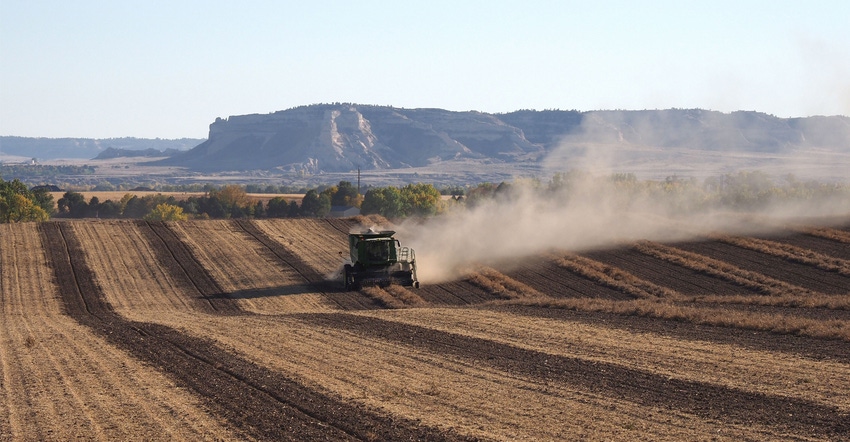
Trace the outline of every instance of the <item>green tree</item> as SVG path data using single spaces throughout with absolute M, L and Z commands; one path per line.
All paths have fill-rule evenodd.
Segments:
M 31 190 L 31 198 L 35 204 L 42 208 L 50 217 L 55 213 L 55 206 L 53 196 L 50 192 L 46 187 L 42 187 L 35 189 Z
M 151 212 L 144 216 L 144 219 L 150 221 L 184 221 L 188 218 L 183 212 L 182 207 L 170 204 L 163 203 L 156 206 Z
M 253 211 L 251 200 L 246 191 L 240 185 L 227 185 L 219 189 L 213 189 L 209 191 L 209 197 L 213 206 L 217 204 L 223 209 L 225 218 L 235 217 L 237 218 L 250 215 Z M 214 217 L 220 217 L 212 213 L 208 213 Z
M 290 218 L 295 218 L 300 216 L 301 212 L 301 208 L 296 201 L 290 201 L 286 216 Z
M 50 217 L 49 212 L 44 209 L 38 204 L 36 195 L 20 181 L 16 179 L 10 182 L 6 181 L 0 178 L 0 222 L 5 223 L 32 221 L 45 221 Z
M 330 196 L 326 193 L 321 195 L 314 189 L 310 189 L 305 195 L 302 201 L 300 212 L 302 216 L 309 217 L 325 217 L 330 211 L 331 206 L 330 201 Z
M 403 199 L 404 215 L 409 216 L 431 216 L 437 214 L 442 208 L 442 200 L 440 192 L 431 184 L 423 184 L 408 184 L 401 189 L 401 194 Z
M 336 188 L 336 192 L 332 195 L 331 202 L 332 206 L 351 206 L 360 207 L 362 200 L 357 188 L 350 182 L 341 180 Z
M 21 194 L 17 193 L 3 197 L 0 201 L 0 222 L 5 223 L 9 223 L 31 221 L 45 221 L 50 218 L 47 213 L 28 198 Z
M 87 216 L 88 206 L 85 200 L 85 198 L 81 193 L 68 191 L 57 202 L 57 204 L 60 215 L 76 218 L 81 218 Z
M 361 213 L 365 215 L 370 214 L 378 214 L 388 218 L 398 218 L 405 215 L 404 202 L 401 192 L 398 188 L 390 186 L 391 187 L 383 187 L 371 188 L 365 195 L 361 207 Z
M 280 218 L 291 217 L 290 212 L 290 206 L 288 202 L 282 197 L 278 197 L 271 198 L 268 203 L 266 209 L 266 216 L 273 218 Z M 296 206 L 297 209 L 297 203 Z

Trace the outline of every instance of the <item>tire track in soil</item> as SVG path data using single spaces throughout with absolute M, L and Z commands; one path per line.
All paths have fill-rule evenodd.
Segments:
M 168 270 L 176 281 L 185 281 L 189 283 L 210 308 L 199 306 L 202 311 L 210 309 L 215 312 L 239 313 L 241 310 L 235 302 L 227 299 L 223 289 L 218 285 L 206 269 L 202 266 L 193 253 L 164 222 L 153 222 L 139 221 L 139 229 L 152 246 L 160 263 Z
M 499 370 L 535 379 L 542 383 L 557 382 L 585 389 L 591 392 L 651 407 L 674 409 L 709 419 L 742 425 L 754 422 L 800 435 L 837 439 L 845 437 L 850 431 L 850 414 L 843 413 L 836 407 L 827 406 L 810 401 L 751 392 L 717 385 L 673 378 L 609 363 L 559 356 L 511 346 L 493 341 L 450 333 L 423 327 L 344 313 L 298 315 L 303 319 L 318 326 L 331 327 L 422 349 L 438 354 L 461 358 L 477 366 L 488 365 Z
M 352 293 L 345 291 L 341 284 L 335 284 L 306 262 L 279 242 L 270 237 L 251 220 L 234 220 L 235 225 L 243 230 L 268 249 L 278 260 L 294 269 L 304 280 L 307 285 L 334 303 L 342 310 L 353 310 L 376 309 L 383 308 L 370 298 L 357 293 Z M 335 226 L 332 222 L 328 225 Z
M 330 288 L 324 276 L 309 265 L 278 242 L 269 237 L 250 220 L 240 220 L 234 220 L 234 224 L 253 237 L 262 244 L 276 256 L 282 262 L 296 270 L 296 272 L 304 278 L 305 282 L 314 287 L 319 291 L 324 291 Z
M 115 313 L 104 300 L 93 274 L 86 264 L 82 247 L 71 229 L 59 223 L 40 223 L 39 229 L 67 313 L 78 322 L 139 359 L 153 365 L 169 375 L 176 383 L 197 393 L 211 410 L 232 424 L 235 429 L 258 439 L 291 440 L 469 440 L 460 435 L 423 426 L 398 416 L 386 416 L 372 411 L 361 405 L 346 403 L 305 387 L 276 373 L 221 349 L 211 340 L 191 337 L 167 326 L 125 320 Z

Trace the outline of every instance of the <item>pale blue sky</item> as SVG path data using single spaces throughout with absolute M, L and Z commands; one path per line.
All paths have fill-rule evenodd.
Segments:
M 508 1 L 192 1 L 68 1 L 0 0 L 0 135 L 102 138 L 128 136 L 152 138 L 207 137 L 208 126 L 216 117 L 276 111 L 307 104 L 334 102 L 505 112 L 521 109 L 630 109 L 699 108 L 723 111 L 756 110 L 783 117 L 817 115 L 850 115 L 850 1 Z

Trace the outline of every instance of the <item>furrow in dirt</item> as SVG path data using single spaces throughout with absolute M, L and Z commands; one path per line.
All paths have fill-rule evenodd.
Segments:
M 548 308 L 541 306 L 501 305 L 487 305 L 486 308 L 498 311 L 507 311 L 517 314 L 570 321 L 581 321 L 592 325 L 601 323 L 608 327 L 626 330 L 653 333 L 685 340 L 698 340 L 727 345 L 736 345 L 761 351 L 783 352 L 817 360 L 828 360 L 850 364 L 850 352 L 846 341 L 828 340 L 785 334 L 778 334 L 768 331 L 740 329 L 688 322 L 673 318 L 669 319 L 634 315 L 622 315 L 606 312 L 569 309 Z
M 372 300 L 356 292 L 345 292 L 341 278 L 333 278 L 328 274 L 323 274 L 320 269 L 327 272 L 332 268 L 338 271 L 339 264 L 332 263 L 342 261 L 340 257 L 318 252 L 327 251 L 328 244 L 341 245 L 347 244 L 345 239 L 333 225 L 316 220 L 281 220 L 290 222 L 262 223 L 250 220 L 238 220 L 239 226 L 273 253 L 282 263 L 295 269 L 301 276 L 310 290 L 322 295 L 330 306 L 335 306 L 343 310 L 371 309 L 381 307 Z M 317 253 L 307 252 L 307 254 L 301 253 L 296 245 L 302 245 L 303 240 L 312 236 L 323 238 L 324 244 L 311 246 Z M 312 262 L 305 261 L 301 256 L 312 256 Z M 340 239 L 335 241 L 326 237 Z M 293 246 L 288 248 L 284 242 Z M 314 221 L 309 224 L 302 221 Z M 324 229 L 332 229 L 328 233 Z M 304 237 L 298 237 L 302 232 Z
M 172 230 L 193 252 L 203 267 L 208 270 L 211 276 L 226 292 L 228 298 L 232 299 L 244 310 L 262 314 L 278 314 L 296 311 L 329 311 L 338 308 L 323 295 L 321 285 L 307 283 L 298 271 L 283 261 L 263 242 L 252 232 L 241 227 L 248 221 L 218 220 L 200 222 L 194 221 L 171 224 Z
M 578 288 L 573 285 L 570 277 L 581 278 L 565 272 L 556 266 L 548 259 L 541 257 L 531 257 L 524 260 L 524 262 L 516 267 L 512 266 L 504 268 L 500 268 L 506 275 L 527 285 L 538 291 L 553 297 L 581 297 L 586 296 Z
M 785 244 L 787 244 L 845 260 L 850 260 L 850 238 L 847 243 L 818 236 L 799 234 L 795 235 L 789 235 L 770 238 L 773 240 Z
M 601 285 L 586 277 L 568 270 L 556 264 L 553 260 L 541 257 L 528 258 L 528 263 L 506 273 L 512 277 L 554 298 L 588 298 L 611 299 L 630 299 L 633 297 L 617 290 Z
M 763 239 L 721 235 L 713 235 L 712 238 L 724 243 L 770 255 L 781 258 L 787 261 L 798 263 L 815 267 L 821 270 L 838 273 L 843 276 L 850 276 L 850 260 L 844 260 L 806 249 L 775 241 Z
M 453 281 L 434 284 L 423 283 L 416 292 L 427 302 L 436 305 L 468 305 L 481 303 L 491 299 L 491 296 L 479 288 L 465 281 Z
M 830 271 L 823 270 L 813 266 L 792 261 L 763 252 L 751 250 L 735 245 L 714 241 L 710 242 L 683 243 L 677 244 L 676 248 L 701 255 L 711 259 L 721 260 L 731 266 L 735 266 L 743 270 L 761 274 L 768 278 L 807 290 L 828 294 L 846 294 L 850 285 L 850 277 Z
M 850 430 L 850 416 L 835 407 L 824 406 L 810 401 L 757 393 L 705 383 L 678 379 L 611 364 L 543 353 L 502 344 L 493 341 L 443 332 L 427 328 L 348 314 L 331 314 L 306 315 L 304 319 L 325 327 L 335 327 L 417 348 L 426 348 L 432 352 L 466 359 L 478 365 L 485 364 L 504 371 L 533 378 L 545 383 L 554 382 L 581 387 L 593 392 L 638 403 L 643 405 L 674 409 L 706 418 L 737 424 L 758 423 L 785 430 L 796 435 L 831 438 L 844 437 Z
M 197 290 L 209 304 L 213 310 L 224 313 L 235 313 L 240 311 L 237 305 L 226 297 L 224 291 L 214 280 L 206 269 L 200 264 L 191 251 L 168 226 L 166 222 L 140 222 L 140 229 L 174 279 L 188 280 Z
M 316 284 L 325 288 L 325 276 L 320 273 L 310 266 L 299 257 L 291 252 L 279 242 L 275 241 L 257 227 L 253 221 L 249 220 L 236 220 L 237 225 L 261 243 L 279 259 L 294 269 L 303 277 L 305 281 L 311 284 Z
M 48 258 L 55 272 L 63 299 L 72 317 L 134 356 L 163 370 L 178 384 L 195 392 L 206 400 L 207 406 L 228 421 L 235 428 L 259 439 L 292 440 L 318 439 L 335 440 L 359 439 L 372 440 L 427 439 L 432 440 L 452 440 L 460 438 L 450 432 L 441 432 L 398 417 L 385 416 L 332 398 L 300 385 L 273 372 L 217 347 L 212 341 L 183 334 L 172 328 L 156 324 L 127 321 L 117 315 L 102 301 L 103 297 L 87 264 L 79 243 L 72 230 L 57 224 L 49 224 L 41 229 L 49 253 Z M 67 273 L 74 277 L 63 277 Z
M 136 314 L 140 312 L 170 310 L 215 311 L 198 290 L 161 241 L 145 224 L 132 221 L 117 221 L 93 222 L 72 223 L 71 227 L 84 245 L 87 262 L 92 269 L 109 268 L 109 272 L 100 272 L 100 285 L 114 287 L 105 296 L 111 307 L 122 314 Z M 149 236 L 154 236 L 152 241 L 147 240 Z
M 274 247 L 281 246 L 283 250 L 277 248 L 273 249 L 292 260 L 292 265 L 304 272 L 305 277 L 312 282 L 320 282 L 339 272 L 344 260 L 348 258 L 348 244 L 347 235 L 334 228 L 324 220 L 316 219 L 269 219 L 250 221 L 256 228 L 263 232 L 275 243 Z M 340 278 L 339 287 L 343 287 Z
M 58 288 L 53 282 L 53 272 L 45 258 L 36 224 L 19 224 L 0 234 L 0 280 L 4 288 L 0 293 L 0 385 L 0 410 L 8 410 L 0 426 L 0 440 L 71 440 L 75 439 L 126 440 L 204 439 L 237 440 L 235 436 L 213 419 L 195 402 L 193 396 L 177 388 L 158 372 L 140 363 L 63 314 Z M 26 247 L 10 247 L 10 241 L 21 241 Z
M 698 296 L 717 295 L 754 294 L 756 292 L 720 279 L 649 256 L 630 249 L 618 249 L 603 251 L 587 252 L 582 255 L 630 273 L 641 279 L 672 289 L 684 295 Z
M 490 440 L 571 440 L 579 439 L 664 440 L 674 441 L 713 438 L 733 440 L 754 440 L 781 433 L 756 425 L 724 425 L 721 429 L 715 422 L 657 407 L 645 407 L 611 397 L 585 392 L 568 385 L 545 384 L 482 364 L 478 365 L 464 359 L 407 346 L 338 328 L 317 326 L 294 315 L 237 317 L 209 316 L 195 320 L 187 314 L 170 314 L 156 318 L 166 324 L 186 324 L 186 330 L 196 336 L 210 336 L 251 359 L 300 380 L 303 384 L 330 391 L 357 402 L 418 420 L 423 424 L 456 431 Z M 428 309 L 372 310 L 375 315 L 385 312 L 424 312 Z
M 811 295 L 816 295 L 812 291 L 779 279 L 773 278 L 760 272 L 742 268 L 727 261 L 732 257 L 726 256 L 712 257 L 705 255 L 702 249 L 705 243 L 695 243 L 697 248 L 693 250 L 686 250 L 690 247 L 686 244 L 679 244 L 675 247 L 647 241 L 642 241 L 633 245 L 633 249 L 641 253 L 716 277 L 724 279 L 738 285 L 770 295 L 782 295 L 796 293 Z
M 824 228 L 803 228 L 802 231 L 809 235 L 821 238 L 829 239 L 829 240 L 845 244 L 850 244 L 850 228 L 846 227 L 844 229 Z
M 681 296 L 678 292 L 642 279 L 618 268 L 580 255 L 567 254 L 565 255 L 553 255 L 552 257 L 559 266 L 607 287 L 617 290 L 636 299 L 655 299 L 660 298 L 673 299 Z
M 744 390 L 816 401 L 826 405 L 834 405 L 850 413 L 850 397 L 841 393 L 850 389 L 850 365 L 837 362 L 813 360 L 782 352 L 753 350 L 741 346 L 667 336 L 651 332 L 623 330 L 600 323 L 592 324 L 577 321 L 542 318 L 485 309 L 434 308 L 421 310 L 360 312 L 356 314 L 479 338 L 545 353 L 605 362 L 679 378 L 722 385 Z

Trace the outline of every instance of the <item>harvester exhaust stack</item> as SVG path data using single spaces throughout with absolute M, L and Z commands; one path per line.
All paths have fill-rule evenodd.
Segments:
M 362 232 L 349 234 L 350 263 L 344 265 L 344 281 L 346 290 L 357 290 L 364 286 L 386 286 L 392 284 L 396 284 L 418 288 L 419 284 L 416 274 L 415 252 L 412 248 L 401 246 L 398 240 L 394 238 L 395 231 L 385 230 L 378 231 L 371 228 Z

